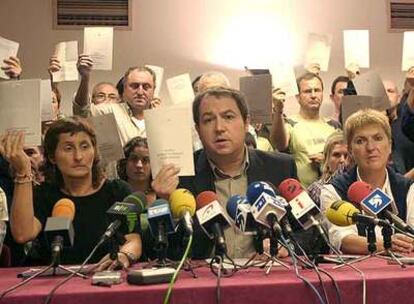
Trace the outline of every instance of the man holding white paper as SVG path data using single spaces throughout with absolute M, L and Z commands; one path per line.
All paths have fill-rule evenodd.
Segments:
M 154 93 L 156 77 L 154 72 L 147 67 L 132 67 L 125 73 L 123 86 L 124 90 L 122 96 L 123 103 L 110 102 L 96 105 L 89 102 L 84 93 L 84 89 L 88 87 L 89 77 L 92 65 L 91 61 L 84 58 L 79 61 L 79 71 L 81 75 L 81 84 L 74 102 L 74 113 L 90 113 L 90 115 L 95 116 L 106 114 L 113 113 L 115 117 L 121 139 L 122 145 L 124 145 L 132 138 L 137 136 L 146 137 L 145 126 L 143 111 L 149 108 L 150 104 L 154 97 Z M 106 94 L 106 99 L 110 98 L 112 93 L 108 92 L 102 92 L 99 93 Z M 83 98 L 78 98 L 78 95 L 83 95 Z
M 320 164 L 323 158 L 322 152 L 327 138 L 340 126 L 337 122 L 320 116 L 320 109 L 323 99 L 323 84 L 322 80 L 317 74 L 307 73 L 297 79 L 297 83 L 299 92 L 297 98 L 300 108 L 299 113 L 290 117 L 285 119 L 283 115 L 283 102 L 278 101 L 278 96 L 274 96 L 274 103 L 275 111 L 272 126 L 271 139 L 279 151 L 285 151 L 289 150 L 295 160 L 298 171 L 298 177 L 302 184 L 307 187 L 320 176 Z
M 217 193 L 218 201 L 225 207 L 229 198 L 236 194 L 245 195 L 249 184 L 256 181 L 270 181 L 276 186 L 285 179 L 291 177 L 296 177 L 296 167 L 292 158 L 288 155 L 280 153 L 272 154 L 257 150 L 251 150 L 247 149 L 244 142 L 248 126 L 248 110 L 246 102 L 240 92 L 229 88 L 220 88 L 215 87 L 207 90 L 197 95 L 193 103 L 193 121 L 205 149 L 194 152 L 195 176 L 180 176 L 178 188 L 189 189 L 195 196 L 204 191 L 213 191 Z M 252 236 L 245 236 L 234 227 L 225 230 L 228 253 L 230 257 L 247 257 L 255 251 Z M 178 185 L 174 182 L 178 176 L 173 167 L 164 166 L 159 173 L 158 180 L 164 180 L 151 185 L 159 197 L 168 197 Z M 193 252 L 193 258 L 204 258 L 210 256 L 212 248 L 212 243 L 197 225 L 195 229 Z

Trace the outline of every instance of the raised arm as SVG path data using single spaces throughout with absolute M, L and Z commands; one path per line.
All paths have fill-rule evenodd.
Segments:
M 87 55 L 83 54 L 79 56 L 77 64 L 77 68 L 80 75 L 81 79 L 75 98 L 75 103 L 82 108 L 87 106 L 89 102 L 89 89 L 90 73 L 93 66 L 93 62 L 91 57 Z
M 15 179 L 10 221 L 12 234 L 16 242 L 23 243 L 35 239 L 42 229 L 40 221 L 34 216 L 33 197 L 31 170 L 31 165 L 30 160 L 23 150 L 24 140 L 24 136 L 22 132 L 12 132 L 5 135 L 0 138 L 0 152 L 11 165 L 15 173 Z
M 270 137 L 272 143 L 276 148 L 276 149 L 280 151 L 284 151 L 288 148 L 289 140 L 290 139 L 289 134 L 286 129 L 283 114 L 284 103 L 285 99 L 285 93 L 278 89 L 273 90 L 273 119 Z

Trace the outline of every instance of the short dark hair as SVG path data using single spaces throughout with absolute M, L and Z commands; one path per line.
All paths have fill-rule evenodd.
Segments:
M 249 113 L 248 107 L 244 97 L 240 91 L 234 89 L 221 87 L 212 87 L 197 95 L 194 100 L 192 109 L 193 111 L 193 118 L 195 125 L 199 125 L 200 106 L 201 102 L 204 98 L 209 96 L 213 96 L 217 98 L 224 97 L 228 97 L 234 99 L 244 121 L 246 121 Z
M 56 121 L 51 124 L 46 133 L 44 141 L 44 151 L 45 163 L 42 169 L 45 175 L 46 181 L 56 184 L 61 188 L 64 184 L 63 177 L 57 166 L 50 161 L 50 158 L 54 158 L 59 141 L 59 135 L 66 133 L 75 134 L 81 132 L 85 132 L 90 137 L 95 153 L 92 169 L 92 181 L 94 189 L 98 187 L 103 178 L 103 173 L 99 163 L 100 163 L 100 158 L 97 147 L 96 134 L 91 124 L 85 119 L 78 116 L 74 116 L 72 117 L 64 118 Z
M 336 77 L 332 83 L 331 88 L 331 94 L 334 95 L 335 93 L 335 91 L 337 83 L 341 82 L 345 82 L 348 83 L 349 79 L 350 81 L 349 77 L 345 76 L 341 76 L 343 75 Z
M 324 85 L 322 80 L 320 76 L 316 74 L 310 72 L 306 72 L 306 73 L 297 78 L 296 80 L 299 94 L 301 93 L 300 87 L 300 83 L 304 80 L 310 80 L 316 78 L 319 80 L 322 86 L 322 90 L 324 87 Z
M 125 157 L 119 160 L 118 160 L 116 168 L 117 168 L 117 171 L 119 178 L 125 181 L 128 181 L 128 177 L 126 173 L 126 164 L 130 155 L 134 150 L 137 147 L 143 147 L 148 149 L 148 146 L 147 139 L 139 136 L 137 136 L 128 141 L 123 148 L 124 154 Z

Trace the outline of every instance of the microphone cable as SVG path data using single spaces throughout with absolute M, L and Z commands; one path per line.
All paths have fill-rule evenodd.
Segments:
M 299 268 L 297 264 L 297 260 L 294 251 L 284 238 L 282 237 L 279 241 L 288 251 L 292 259 L 292 261 L 295 272 L 296 277 L 303 281 L 305 285 L 309 286 L 318 298 L 321 304 L 327 304 L 323 299 L 323 298 L 320 293 L 314 285 L 299 273 Z
M 359 273 L 362 279 L 363 295 L 362 303 L 365 304 L 366 304 L 366 282 L 366 278 L 363 272 L 359 269 L 353 265 L 347 262 L 343 259 L 341 255 L 342 253 L 329 243 L 328 244 L 328 245 L 332 251 L 338 258 L 340 262 L 354 270 Z
M 12 286 L 9 288 L 3 291 L 0 295 L 0 301 L 8 294 L 20 287 L 25 285 L 35 278 L 40 276 L 44 273 L 46 272 L 53 267 L 54 263 L 53 263 L 43 268 L 45 269 L 40 270 L 21 282 Z
M 166 294 L 164 299 L 163 304 L 168 304 L 170 300 L 171 295 L 173 286 L 177 278 L 178 274 L 187 258 L 189 254 L 193 239 L 193 235 L 191 234 L 188 239 L 188 241 L 186 249 L 182 258 L 177 268 L 174 273 L 172 278 L 169 284 L 169 287 Z
M 326 291 L 324 287 L 324 284 L 320 276 L 320 272 L 324 273 L 324 274 L 330 278 L 335 288 L 336 296 L 339 304 L 343 303 L 342 302 L 342 297 L 341 295 L 339 286 L 333 276 L 327 271 L 317 266 L 308 256 L 305 251 L 295 239 L 295 243 L 297 247 L 301 252 L 306 259 L 306 260 L 298 255 L 294 252 L 294 253 L 301 262 L 315 270 L 315 271 L 318 275 L 320 279 L 321 285 L 324 291 L 324 293 L 328 303 L 329 303 L 329 299 L 328 299 Z
M 44 304 L 49 304 L 51 301 L 54 294 L 58 288 L 59 288 L 68 281 L 76 275 L 82 271 L 85 266 L 93 256 L 97 250 L 106 240 L 107 239 L 101 239 L 95 246 L 87 257 L 81 265 L 78 270 L 72 273 L 67 277 L 58 283 L 49 293 L 44 302 Z

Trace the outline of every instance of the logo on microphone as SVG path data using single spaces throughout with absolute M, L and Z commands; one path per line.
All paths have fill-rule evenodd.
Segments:
M 392 199 L 379 189 L 377 188 L 369 195 L 361 201 L 361 204 L 364 209 L 369 213 L 376 215 L 389 205 L 391 204 Z

